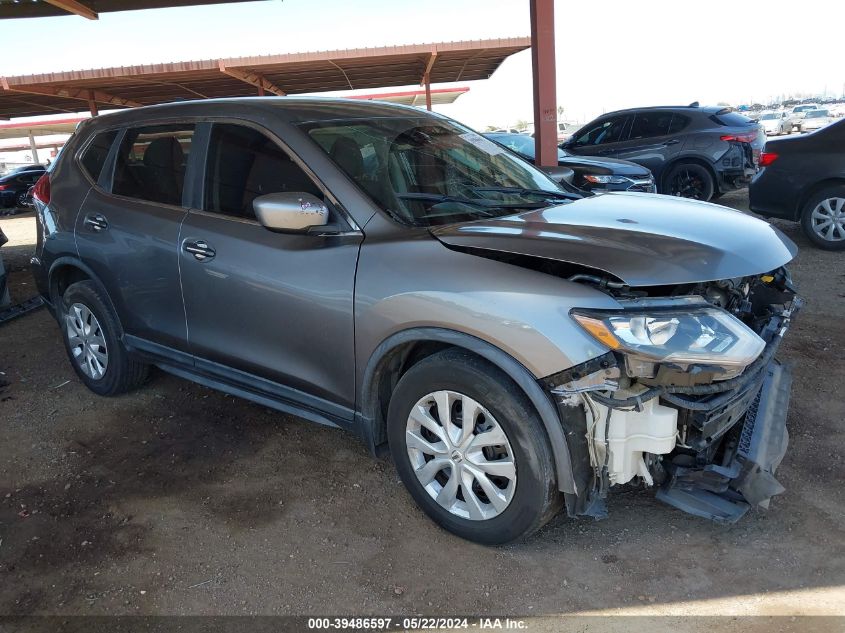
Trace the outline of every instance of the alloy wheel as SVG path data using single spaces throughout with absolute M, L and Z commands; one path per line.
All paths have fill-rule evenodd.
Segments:
M 814 208 L 811 214 L 811 226 L 814 233 L 824 240 L 830 242 L 839 242 L 845 239 L 845 198 L 834 197 L 823 200 Z
M 516 467 L 513 450 L 503 429 L 486 408 L 473 399 L 463 394 L 445 390 L 431 393 L 420 399 L 411 410 L 406 424 L 405 441 L 411 465 L 419 481 L 430 496 L 442 507 L 452 514 L 469 520 L 487 520 L 500 515 L 510 504 L 516 488 Z
M 98 321 L 89 308 L 80 303 L 74 303 L 69 308 L 65 318 L 68 343 L 75 361 L 84 374 L 95 380 L 99 380 L 104 376 L 108 363 L 108 351 L 103 331 Z
M 28 208 L 32 206 L 32 203 L 26 192 L 21 192 L 23 193 L 18 194 L 16 202 L 19 208 Z
M 689 170 L 680 171 L 672 180 L 671 185 L 671 195 L 687 198 L 702 200 L 704 196 L 705 185 L 701 178 Z

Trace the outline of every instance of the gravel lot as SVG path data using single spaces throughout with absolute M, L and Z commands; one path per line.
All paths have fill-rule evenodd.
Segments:
M 845 505 L 843 456 L 845 308 L 845 255 L 813 249 L 792 223 L 781 226 L 802 248 L 792 270 L 807 304 L 780 355 L 794 364 L 795 380 L 789 423 L 792 442 L 778 477 L 788 489 L 767 512 L 752 512 L 737 525 L 725 527 L 685 515 L 654 500 L 650 490 L 634 489 L 611 495 L 607 521 L 557 519 L 527 543 L 495 549 L 469 544 L 440 530 L 413 506 L 388 461 L 373 460 L 355 438 L 157 372 L 143 390 L 113 399 L 96 398 L 79 383 L 65 357 L 57 325 L 43 309 L 0 327 L 0 615 L 31 614 L 463 614 L 506 613 L 538 616 L 582 612 L 773 614 L 782 613 L 845 613 Z M 36 233 L 31 215 L 0 219 L 11 242 L 1 250 L 11 270 L 12 296 L 20 301 L 35 292 L 27 267 Z M 724 197 L 723 203 L 742 209 L 748 199 L 743 192 Z

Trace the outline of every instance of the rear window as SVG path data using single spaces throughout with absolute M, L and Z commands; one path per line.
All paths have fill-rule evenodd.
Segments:
M 151 126 L 127 130 L 118 152 L 112 193 L 157 203 L 181 206 L 186 163 L 190 150 L 194 126 L 189 124 Z
M 738 126 L 739 127 L 751 125 L 752 121 L 746 116 L 733 112 L 720 112 L 710 117 L 713 121 L 719 125 L 734 127 Z
M 117 130 L 113 130 L 97 134 L 82 154 L 80 161 L 82 166 L 92 181 L 97 182 L 104 166 L 111 146 L 117 134 Z

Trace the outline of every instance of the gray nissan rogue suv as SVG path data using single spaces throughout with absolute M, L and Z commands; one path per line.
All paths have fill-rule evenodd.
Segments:
M 773 475 L 786 450 L 790 376 L 773 357 L 799 303 L 785 266 L 797 252 L 792 242 L 767 223 L 716 205 L 651 194 L 613 193 L 584 197 L 560 187 L 530 164 L 449 118 L 407 107 L 347 100 L 284 97 L 198 101 L 127 110 L 84 121 L 34 191 L 39 231 L 34 267 L 37 284 L 60 326 L 71 363 L 82 382 L 98 395 L 114 395 L 142 385 L 150 366 L 359 436 L 376 455 L 388 448 L 407 490 L 430 517 L 459 536 L 492 545 L 530 535 L 565 505 L 568 514 L 601 517 L 610 487 L 631 483 L 656 487 L 658 498 L 693 514 L 729 523 L 784 490 Z

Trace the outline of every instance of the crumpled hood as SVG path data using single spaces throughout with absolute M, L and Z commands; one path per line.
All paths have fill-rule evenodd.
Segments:
M 789 262 L 797 252 L 795 244 L 774 227 L 763 221 L 722 206 L 663 195 L 635 193 L 610 193 L 589 197 L 568 203 L 508 216 L 434 228 L 432 234 L 442 242 L 450 246 L 514 253 L 578 264 L 610 273 L 631 286 L 669 285 L 741 277 L 769 272 Z

